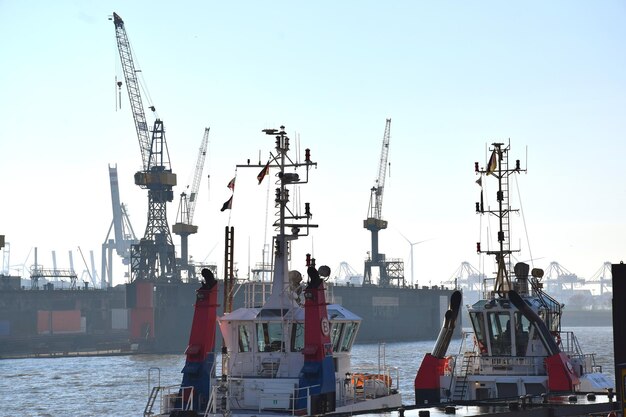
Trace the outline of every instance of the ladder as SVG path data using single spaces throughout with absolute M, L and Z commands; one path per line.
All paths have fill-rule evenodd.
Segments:
M 153 386 L 145 408 L 143 413 L 144 417 L 152 416 L 154 414 L 152 410 L 156 399 L 161 388 L 160 386 Z
M 463 355 L 463 360 L 461 366 L 460 373 L 458 376 L 454 376 L 454 390 L 452 394 L 452 400 L 463 400 L 467 391 L 468 381 L 467 377 L 469 372 L 470 366 L 472 362 L 473 356 L 469 355 Z
M 503 249 L 507 254 L 510 249 L 510 222 L 509 215 L 510 211 L 509 198 L 509 181 L 508 160 L 508 149 L 506 149 L 504 154 L 500 161 L 502 176 L 501 188 L 502 194 L 502 214 L 501 212 L 502 220 L 502 229 L 501 227 L 503 242 Z M 507 270 L 510 260 L 510 255 L 505 255 Z

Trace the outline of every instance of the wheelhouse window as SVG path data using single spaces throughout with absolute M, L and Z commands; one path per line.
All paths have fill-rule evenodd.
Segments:
M 239 352 L 247 352 L 251 351 L 250 337 L 247 325 L 238 325 L 238 342 Z
M 531 325 L 530 321 L 523 315 L 519 311 L 514 313 L 515 319 L 515 336 L 516 356 L 525 356 L 528 348 L 529 336 Z
M 302 351 L 304 344 L 304 323 L 294 323 L 292 327 L 291 336 L 291 352 L 297 352 Z
M 356 332 L 358 325 L 355 321 L 350 323 L 346 323 L 345 326 L 344 335 L 341 341 L 341 345 L 340 346 L 339 351 L 346 352 L 350 351 Z
M 333 348 L 333 352 L 339 351 L 339 344 L 344 326 L 345 323 L 342 323 L 336 322 L 332 324 L 331 331 L 331 341 Z
M 262 323 L 257 323 L 257 343 L 259 352 L 284 352 L 283 331 L 282 323 L 278 322 L 266 322 Z
M 480 349 L 481 353 L 487 353 L 487 347 L 488 345 L 485 339 L 486 334 L 485 330 L 484 321 L 484 317 L 482 312 L 471 312 L 470 317 L 479 349 Z
M 490 338 L 492 342 L 491 346 L 493 355 L 510 356 L 511 354 L 512 339 L 511 332 L 511 315 L 507 312 L 487 312 L 488 325 L 488 329 L 490 333 Z

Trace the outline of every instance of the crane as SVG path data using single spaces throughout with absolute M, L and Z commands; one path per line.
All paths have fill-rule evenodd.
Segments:
M 386 286 L 390 284 L 391 279 L 397 279 L 403 282 L 404 278 L 403 264 L 402 261 L 392 260 L 387 261 L 384 254 L 379 253 L 378 244 L 378 232 L 387 228 L 388 222 L 382 219 L 382 206 L 388 159 L 390 136 L 390 131 L 391 119 L 386 119 L 385 131 L 383 137 L 377 177 L 374 185 L 371 189 L 370 199 L 367 218 L 364 222 L 364 228 L 371 232 L 371 253 L 369 259 L 365 260 L 364 285 L 372 284 L 371 271 L 372 267 L 378 267 L 380 275 L 379 285 Z
M 131 281 L 140 280 L 181 280 L 176 268 L 175 249 L 167 220 L 167 203 L 173 201 L 173 188 L 176 184 L 176 175 L 172 172 L 163 121 L 156 117 L 151 133 L 149 131 L 139 88 L 139 83 L 130 45 L 123 20 L 118 14 L 113 14 L 117 44 L 140 148 L 142 160 L 142 170 L 134 174 L 135 184 L 148 191 L 148 218 L 144 236 L 138 243 L 131 246 Z M 149 106 L 154 114 L 155 106 Z
M 192 224 L 200 184 L 207 150 L 210 128 L 205 128 L 204 134 L 199 151 L 192 185 L 189 197 L 185 192 L 181 193 L 177 221 L 172 227 L 173 232 L 181 237 L 181 247 L 180 270 L 187 270 L 189 278 L 195 276 L 194 269 L 189 265 L 188 254 L 188 235 L 197 233 L 198 226 Z
M 109 172 L 113 215 L 113 219 L 102 247 L 101 288 L 113 287 L 112 277 L 113 273 L 112 267 L 113 261 L 113 249 L 115 249 L 117 255 L 121 257 L 124 265 L 130 265 L 130 254 L 131 246 L 140 242 L 136 237 L 124 204 L 120 202 L 119 182 L 118 178 L 117 167 L 109 165 Z M 112 230 L 114 238 L 110 238 Z

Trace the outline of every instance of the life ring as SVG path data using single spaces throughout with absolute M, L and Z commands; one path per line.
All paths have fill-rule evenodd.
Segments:
M 449 375 L 453 374 L 454 368 L 454 358 L 451 356 L 449 356 L 445 358 L 444 367 L 444 375 Z

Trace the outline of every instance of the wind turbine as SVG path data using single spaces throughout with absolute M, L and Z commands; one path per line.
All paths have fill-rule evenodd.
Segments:
M 413 286 L 414 282 L 414 257 L 413 253 L 414 253 L 413 249 L 415 245 L 428 241 L 433 239 L 428 239 L 420 241 L 412 242 L 404 235 L 399 231 L 398 232 L 410 245 L 410 252 L 411 274 L 411 286 Z

